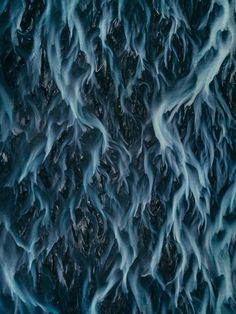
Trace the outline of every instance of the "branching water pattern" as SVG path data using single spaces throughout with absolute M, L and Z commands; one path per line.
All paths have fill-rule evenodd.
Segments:
M 0 0 L 0 314 L 192 314 L 236 314 L 236 0 Z

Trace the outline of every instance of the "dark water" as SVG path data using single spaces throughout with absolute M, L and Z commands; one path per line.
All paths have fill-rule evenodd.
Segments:
M 139 314 L 192 313 L 221 314 L 236 313 L 236 37 L 236 0 L 61 0 L 1 0 L 0 5 L 0 260 L 0 314 L 6 314 L 78 314 Z

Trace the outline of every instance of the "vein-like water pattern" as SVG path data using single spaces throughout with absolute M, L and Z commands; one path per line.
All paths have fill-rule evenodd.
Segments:
M 70 314 L 138 314 L 193 313 L 220 314 L 236 313 L 236 126 L 236 4 L 235 0 L 62 0 L 1 0 L 0 5 L 0 186 L 0 313 L 32 314 L 37 313 Z

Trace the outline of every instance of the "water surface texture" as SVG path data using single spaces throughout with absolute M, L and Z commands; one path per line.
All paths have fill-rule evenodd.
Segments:
M 192 314 L 236 314 L 236 0 L 0 0 L 0 314 Z

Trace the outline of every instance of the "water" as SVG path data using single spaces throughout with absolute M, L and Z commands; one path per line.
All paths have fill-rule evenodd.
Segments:
M 51 313 L 56 314 L 101 314 L 236 313 L 236 110 L 236 39 L 236 0 L 145 0 L 92 0 L 30 0 L 2 0 L 0 4 L 0 187 L 0 313 L 29 314 Z

